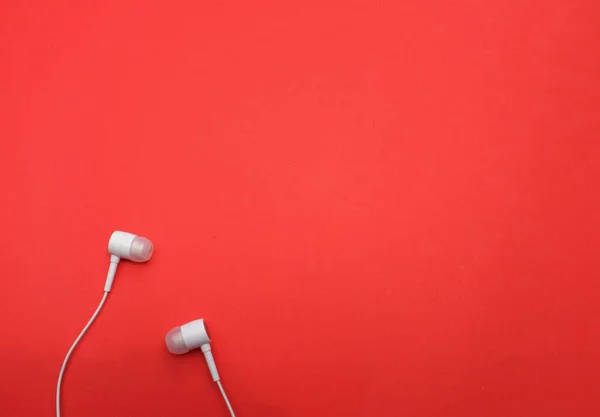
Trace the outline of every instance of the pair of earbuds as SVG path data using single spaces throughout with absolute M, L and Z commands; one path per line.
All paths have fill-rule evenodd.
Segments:
M 114 231 L 109 240 L 108 251 L 110 255 L 110 264 L 104 288 L 104 295 L 99 305 L 89 321 L 71 347 L 64 360 L 58 379 L 56 397 L 56 416 L 60 417 L 60 400 L 61 384 L 68 361 L 74 349 L 96 318 L 103 306 L 111 290 L 119 262 L 124 259 L 136 262 L 147 262 L 153 254 L 153 243 L 146 238 L 122 231 Z M 213 380 L 218 386 L 232 417 L 236 417 L 221 383 L 219 374 L 211 350 L 210 339 L 204 319 L 198 319 L 171 329 L 165 336 L 166 347 L 171 353 L 179 355 L 199 348 L 203 353 Z

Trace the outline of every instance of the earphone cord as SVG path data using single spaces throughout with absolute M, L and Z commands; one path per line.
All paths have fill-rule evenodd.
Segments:
M 221 392 L 225 402 L 227 406 L 232 417 L 235 417 L 235 414 L 230 403 L 222 385 L 219 379 L 216 382 Z
M 98 315 L 104 304 L 106 300 L 109 293 L 105 291 L 102 299 L 96 310 L 89 321 L 76 339 L 71 347 L 67 353 L 60 371 L 57 384 L 56 397 L 56 416 L 60 417 L 60 395 L 61 385 L 65 370 L 69 359 L 72 353 L 77 345 Z

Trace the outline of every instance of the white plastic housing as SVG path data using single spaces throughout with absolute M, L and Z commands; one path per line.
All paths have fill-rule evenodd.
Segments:
M 210 339 L 203 319 L 199 319 L 174 328 L 169 331 L 165 337 L 166 344 L 169 351 L 174 354 L 183 354 L 195 349 L 200 348 L 204 355 L 213 381 L 219 381 L 220 377 L 211 350 Z
M 120 258 L 127 259 L 136 262 L 146 262 L 151 258 L 153 251 L 153 244 L 147 239 L 130 233 L 119 231 L 115 231 L 111 236 L 108 246 L 108 252 L 112 255 L 116 256 Z
M 199 348 L 206 344 L 210 343 L 210 339 L 203 319 L 199 319 L 174 328 L 169 331 L 165 337 L 165 341 L 169 351 L 174 354 L 183 354 L 189 352 L 190 350 Z

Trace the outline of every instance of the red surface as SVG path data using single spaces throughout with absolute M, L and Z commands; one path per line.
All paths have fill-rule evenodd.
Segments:
M 176 357 L 167 354 L 162 338 L 171 327 L 201 316 L 209 320 L 222 379 L 240 417 L 325 416 L 598 416 L 599 333 L 600 167 L 600 7 L 596 1 L 363 1 L 155 2 L 5 2 L 0 8 L 0 154 L 3 282 L 0 298 L 0 415 L 5 416 L 53 416 L 56 378 L 65 353 L 99 302 L 108 262 L 106 245 L 111 230 L 121 229 L 145 235 L 155 242 L 155 257 L 146 265 L 123 263 L 105 309 L 73 357 L 64 382 L 63 416 L 228 416 L 199 354 Z

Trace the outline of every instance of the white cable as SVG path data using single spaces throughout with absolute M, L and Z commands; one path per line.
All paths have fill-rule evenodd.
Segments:
M 77 345 L 91 325 L 98 315 L 104 304 L 108 296 L 108 292 L 104 292 L 103 298 L 91 318 L 82 331 L 76 339 L 71 347 L 67 353 L 60 371 L 57 384 L 56 397 L 56 416 L 60 417 L 60 395 L 61 385 L 66 366 L 71 355 Z
M 225 402 L 227 406 L 232 417 L 235 417 L 235 414 L 229 401 L 222 385 L 220 381 L 221 380 L 216 381 L 216 382 L 221 392 Z

